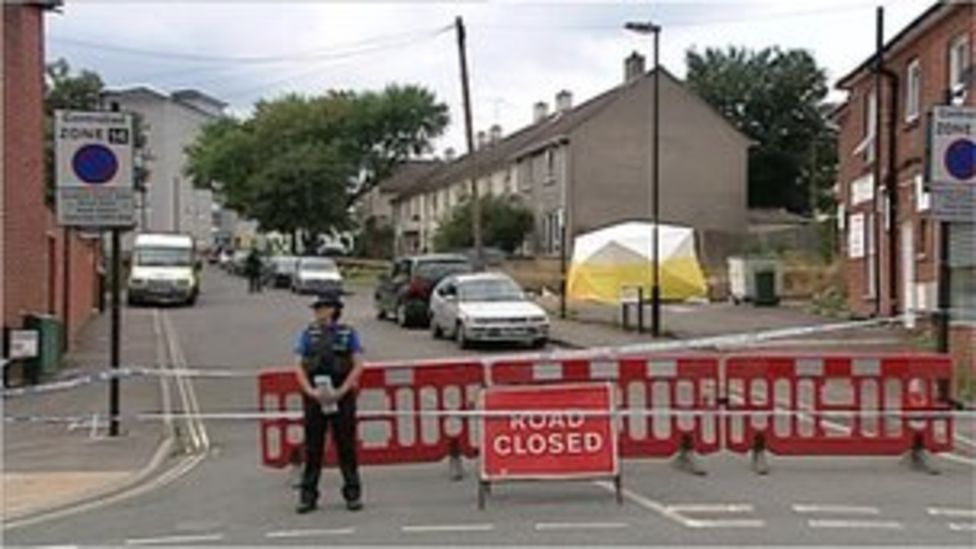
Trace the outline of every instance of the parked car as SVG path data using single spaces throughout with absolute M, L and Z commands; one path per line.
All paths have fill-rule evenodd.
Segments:
M 220 252 L 218 260 L 218 266 L 222 269 L 228 272 L 231 270 L 231 266 L 233 258 L 233 251 L 225 249 Z
M 296 293 L 316 293 L 334 290 L 341 291 L 343 280 L 337 265 L 333 259 L 309 256 L 298 258 L 291 284 L 291 290 Z
M 472 266 L 468 258 L 462 255 L 433 254 L 403 258 L 395 261 L 390 273 L 381 275 L 374 297 L 374 303 L 378 319 L 394 318 L 400 326 L 426 325 L 429 320 L 429 303 L 431 292 L 436 284 L 446 277 L 455 274 L 472 272 Z
M 282 255 L 280 256 L 275 256 L 270 259 L 270 283 L 276 288 L 291 288 L 293 279 L 297 270 L 299 261 L 299 257 Z
M 549 317 L 541 307 L 527 299 L 524 292 L 515 281 L 506 275 L 497 273 L 455 275 L 445 278 L 435 288 L 431 297 L 431 333 L 436 338 L 447 336 L 453 337 L 461 348 L 466 348 L 473 342 L 517 342 L 540 348 L 546 345 L 549 335 Z
M 249 250 L 235 250 L 232 254 L 229 264 L 229 272 L 236 275 L 243 275 L 245 271 L 245 266 L 247 258 L 249 254 Z

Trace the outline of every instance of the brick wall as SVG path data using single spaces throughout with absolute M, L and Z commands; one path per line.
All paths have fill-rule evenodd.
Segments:
M 43 79 L 42 9 L 36 6 L 3 4 L 4 76 L 4 111 L 6 115 L 3 139 L 4 155 L 4 260 L 3 264 L 4 302 L 3 320 L 5 326 L 19 326 L 24 312 L 47 312 L 47 211 L 44 201 L 44 183 L 42 107 Z
M 3 4 L 2 104 L 5 115 L 2 134 L 3 170 L 2 230 L 0 236 L 3 242 L 2 278 L 2 295 L 3 327 L 10 328 L 21 326 L 24 315 L 30 313 L 52 313 L 67 321 L 71 337 L 88 321 L 97 302 L 96 267 L 99 261 L 99 241 L 80 238 L 74 231 L 68 234 L 56 224 L 54 213 L 45 204 L 45 174 L 43 152 L 43 23 L 44 11 L 40 6 Z M 68 244 L 67 263 L 65 252 L 66 237 Z

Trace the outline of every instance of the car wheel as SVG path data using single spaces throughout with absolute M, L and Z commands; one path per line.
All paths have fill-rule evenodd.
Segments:
M 463 323 L 459 322 L 455 329 L 455 339 L 459 348 L 462 349 L 466 349 L 470 347 L 470 342 L 467 337 L 465 329 Z
M 381 305 L 377 304 L 376 307 L 376 319 L 382 321 L 387 319 L 387 315 L 385 310 L 383 309 Z
M 395 318 L 397 323 L 400 327 L 405 328 L 409 327 L 409 320 L 405 304 L 401 303 L 396 306 L 396 314 Z
M 548 343 L 548 339 L 546 338 L 539 338 L 541 339 L 534 340 L 532 343 L 532 348 L 537 349 L 541 349 L 545 347 Z

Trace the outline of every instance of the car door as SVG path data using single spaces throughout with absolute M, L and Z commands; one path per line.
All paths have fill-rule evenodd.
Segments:
M 450 303 L 448 299 L 449 288 L 453 283 L 452 278 L 447 278 L 439 283 L 431 293 L 430 305 L 431 317 L 431 322 L 441 328 L 448 328 L 452 324 L 447 320 L 449 312 Z
M 452 277 L 449 283 L 444 285 L 441 298 L 443 303 L 441 316 L 442 320 L 442 325 L 448 330 L 453 330 L 456 325 L 459 315 L 458 281 Z
M 394 313 L 400 302 L 402 295 L 405 293 L 410 281 L 411 268 L 413 261 L 409 259 L 405 259 L 398 262 L 397 266 L 392 276 L 389 310 Z

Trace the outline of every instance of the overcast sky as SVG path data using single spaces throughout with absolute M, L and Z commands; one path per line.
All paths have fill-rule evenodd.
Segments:
M 73 67 L 95 69 L 111 87 L 147 84 L 164 91 L 194 87 L 229 102 L 233 113 L 244 115 L 256 100 L 293 92 L 317 93 L 329 89 L 375 89 L 392 82 L 423 84 L 450 106 L 453 124 L 438 146 L 464 149 L 457 51 L 453 29 L 454 16 L 461 15 L 466 22 L 476 130 L 498 123 L 506 134 L 530 122 L 532 104 L 542 99 L 552 105 L 559 89 L 572 90 L 576 104 L 622 81 L 622 59 L 634 50 L 649 55 L 650 39 L 621 30 L 624 21 L 652 19 L 663 27 L 661 57 L 664 66 L 683 77 L 685 52 L 690 48 L 737 46 L 810 49 L 833 81 L 867 58 L 874 48 L 874 7 L 885 5 L 889 38 L 932 4 L 934 0 L 803 0 L 611 2 L 416 2 L 412 3 L 241 1 L 179 3 L 169 2 L 67 0 L 61 13 L 48 16 L 47 58 L 65 57 Z

